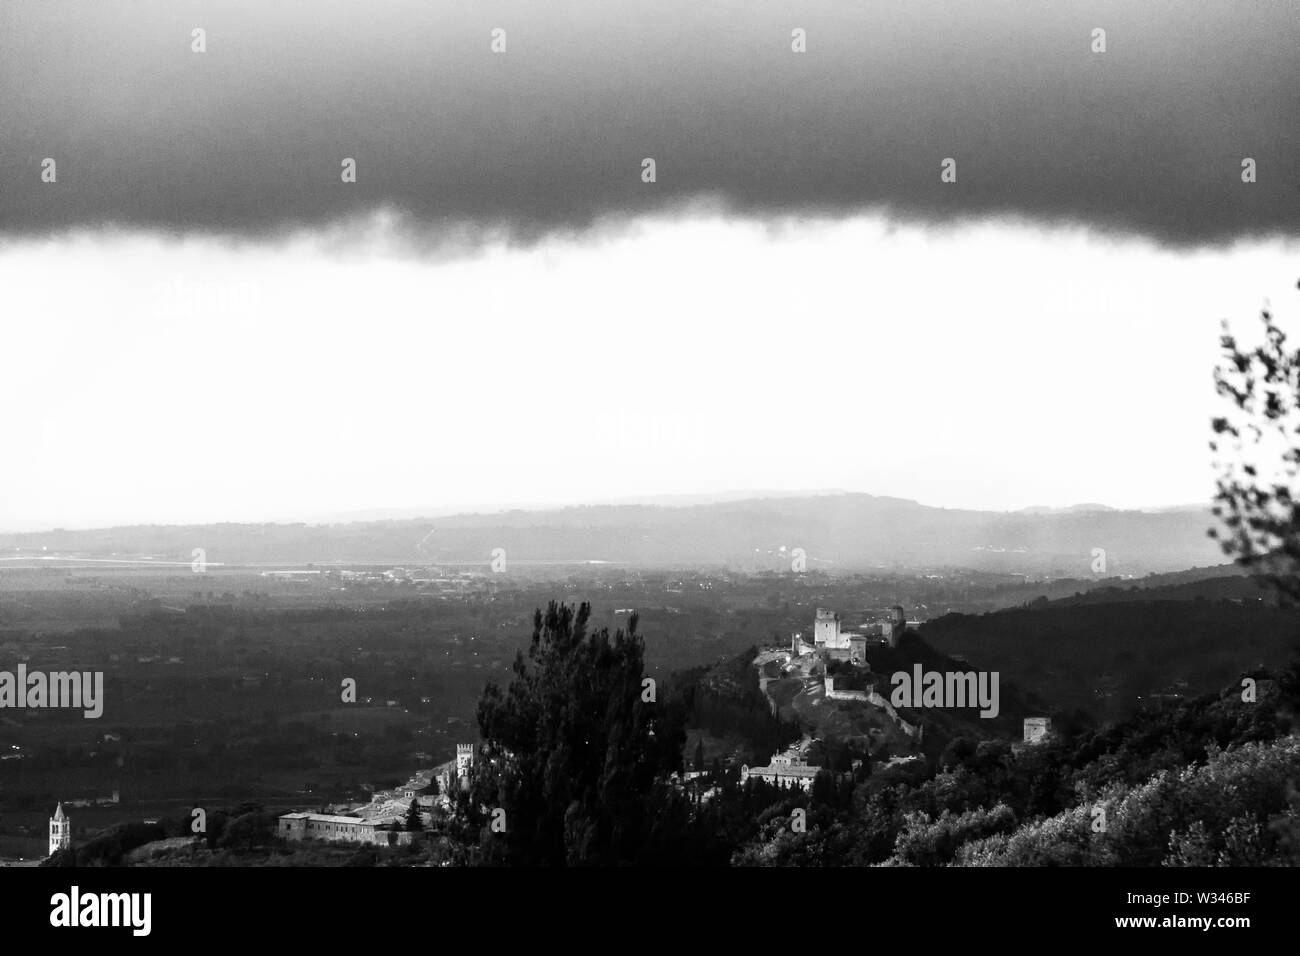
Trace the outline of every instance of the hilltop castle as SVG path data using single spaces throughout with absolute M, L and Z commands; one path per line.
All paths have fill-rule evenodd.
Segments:
M 71 826 L 70 819 L 65 814 L 62 803 L 60 802 L 53 817 L 49 818 L 49 855 L 53 855 L 60 850 L 71 847 Z
M 900 606 L 896 605 L 890 608 L 887 620 L 861 625 L 857 634 L 844 629 L 839 614 L 831 610 L 817 608 L 814 620 L 812 644 L 806 643 L 798 632 L 791 636 L 791 654 L 794 659 L 811 653 L 826 661 L 837 660 L 863 664 L 867 663 L 867 650 L 870 645 L 875 644 L 896 648 L 906 629 L 905 610 Z
M 848 647 L 848 635 L 841 630 L 841 623 L 838 613 L 824 609 L 817 608 L 814 624 L 814 645 L 820 648 L 831 649 L 844 649 Z

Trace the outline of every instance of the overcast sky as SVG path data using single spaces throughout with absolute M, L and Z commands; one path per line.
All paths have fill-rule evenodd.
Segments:
M 1009 508 L 1090 501 L 1130 507 L 1207 500 L 1213 485 L 1206 446 L 1219 318 L 1248 326 L 1267 296 L 1293 321 L 1300 268 L 1300 20 L 1292 3 L 763 2 L 547 3 L 303 0 L 8 0 L 0 6 L 0 314 L 6 427 L 0 473 L 0 529 L 200 520 L 311 519 L 356 509 L 563 502 L 748 488 L 845 488 L 961 507 Z M 357 183 L 340 182 L 342 159 L 356 159 Z M 946 157 L 957 159 L 957 183 L 939 181 Z M 807 53 L 791 52 L 792 29 L 806 30 Z M 643 158 L 656 159 L 656 183 L 642 182 Z M 1257 182 L 1242 183 L 1243 158 L 1255 159 Z M 41 182 L 44 159 L 56 160 L 57 183 Z M 206 54 L 190 50 L 196 27 L 206 30 Z M 490 51 L 496 27 L 506 30 L 506 52 Z M 1106 29 L 1106 53 L 1093 52 L 1095 27 Z

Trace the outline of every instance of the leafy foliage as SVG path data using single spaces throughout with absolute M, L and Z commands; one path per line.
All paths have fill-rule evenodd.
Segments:
M 819 802 L 815 786 L 805 833 L 771 822 L 790 813 L 789 800 L 773 802 L 750 841 L 732 856 L 735 865 L 1009 865 L 1032 866 L 1290 865 L 1300 864 L 1300 738 L 1295 735 L 1294 717 L 1300 707 L 1300 659 L 1282 674 L 1255 673 L 1256 697 L 1246 700 L 1240 684 L 1201 698 L 1149 708 L 1126 721 L 1025 747 L 1001 740 L 955 740 L 931 768 L 923 762 L 878 769 L 854 783 L 847 800 L 840 794 Z
M 1263 342 L 1253 348 L 1242 347 L 1228 331 L 1226 320 L 1220 342 L 1225 356 L 1214 376 L 1216 391 L 1230 403 L 1229 413 L 1211 420 L 1215 437 L 1210 446 L 1219 458 L 1215 514 L 1222 518 L 1226 531 L 1211 530 L 1210 535 L 1219 539 L 1224 551 L 1248 566 L 1256 568 L 1288 599 L 1300 601 L 1300 493 L 1296 488 L 1300 467 L 1300 349 L 1288 350 L 1286 333 L 1276 324 L 1268 307 L 1260 312 L 1264 331 Z M 1229 449 L 1220 448 L 1225 438 L 1230 441 Z

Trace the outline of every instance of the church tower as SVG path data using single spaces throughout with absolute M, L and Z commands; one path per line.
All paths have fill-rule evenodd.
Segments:
M 468 789 L 474 760 L 474 747 L 470 744 L 457 744 L 456 770 L 458 782 L 462 789 Z
M 53 855 L 60 850 L 71 846 L 71 829 L 70 820 L 66 815 L 60 801 L 57 807 L 55 815 L 49 819 L 49 854 Z

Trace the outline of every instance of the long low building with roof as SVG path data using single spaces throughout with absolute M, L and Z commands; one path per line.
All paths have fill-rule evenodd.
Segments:
M 279 817 L 278 835 L 287 840 L 308 840 L 313 839 L 385 846 L 410 844 L 413 835 L 409 831 L 389 828 L 397 821 L 390 819 L 364 819 L 360 817 L 299 812 L 285 814 Z
M 770 766 L 751 768 L 744 764 L 741 769 L 741 780 L 742 784 L 753 776 L 770 784 L 783 787 L 797 787 L 807 789 L 820 771 L 820 767 L 808 765 L 798 753 L 793 750 L 773 756 Z

